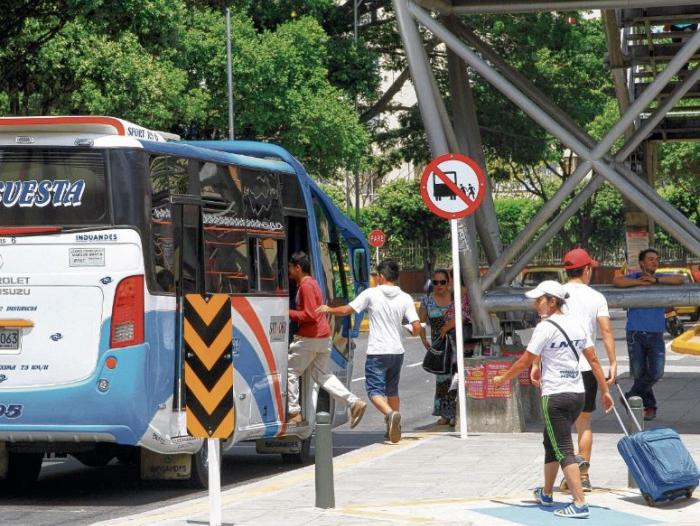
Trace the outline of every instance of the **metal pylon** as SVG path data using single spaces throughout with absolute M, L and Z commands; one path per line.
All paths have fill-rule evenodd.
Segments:
M 474 222 L 468 218 L 460 222 L 460 266 L 466 278 L 476 333 L 487 336 L 494 330 L 488 312 L 513 309 L 499 309 L 497 301 L 484 302 L 484 292 L 494 284 L 511 281 L 537 252 L 593 194 L 605 179 L 692 252 L 700 256 L 700 230 L 662 198 L 624 163 L 632 152 L 642 143 L 680 99 L 692 89 L 700 78 L 700 66 L 688 71 L 673 88 L 668 87 L 700 49 L 700 33 L 686 36 L 685 40 L 655 73 L 654 79 L 632 98 L 627 109 L 601 141 L 596 141 L 576 125 L 575 121 L 550 101 L 527 79 L 512 68 L 454 16 L 471 11 L 477 3 L 483 12 L 547 11 L 566 9 L 620 8 L 657 6 L 658 2 L 606 0 L 543 2 L 485 0 L 481 2 L 430 0 L 392 0 L 427 135 L 433 156 L 456 150 L 451 137 L 459 137 L 457 151 L 474 156 L 483 163 L 483 155 L 475 154 L 474 145 L 481 143 L 470 93 L 459 85 L 466 82 L 466 75 L 460 78 L 460 70 L 467 64 L 529 116 L 584 160 L 517 238 L 498 255 L 483 278 L 479 276 Z M 423 26 L 448 47 L 450 65 L 450 87 L 453 101 L 453 119 L 445 119 L 442 98 L 436 89 L 429 62 L 416 23 Z M 492 208 L 476 218 L 485 224 L 478 230 L 482 242 L 497 221 Z M 627 305 L 648 303 L 643 290 L 625 294 Z M 596 174 L 563 210 L 562 205 L 592 170 Z M 610 151 L 613 143 L 627 131 L 625 146 L 613 156 Z M 555 213 L 559 213 L 538 238 L 533 238 Z M 649 115 L 641 126 L 634 127 L 643 112 Z M 700 289 L 691 300 L 700 305 Z M 425 7 L 442 16 L 437 20 Z M 524 254 L 513 264 L 513 259 L 524 250 Z M 657 108 L 648 109 L 655 100 Z

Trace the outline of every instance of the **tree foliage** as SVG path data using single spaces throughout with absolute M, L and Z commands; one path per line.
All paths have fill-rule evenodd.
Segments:
M 505 244 L 512 242 L 516 237 L 530 221 L 542 204 L 538 199 L 523 197 L 501 197 L 494 199 L 494 205 L 497 217 L 502 239 Z
M 362 218 L 362 226 L 366 233 L 375 228 L 379 228 L 385 232 L 392 243 L 399 244 L 416 243 L 426 248 L 431 262 L 435 261 L 435 253 L 439 250 L 449 246 L 449 226 L 448 221 L 438 217 L 428 210 L 421 198 L 418 181 L 395 180 L 382 186 L 378 193 L 376 201 L 365 209 Z
M 0 111 L 5 115 L 68 114 L 109 114 L 133 120 L 145 126 L 176 131 L 189 138 L 216 138 L 228 136 L 225 23 L 219 2 L 186 4 L 183 0 L 129 0 L 117 3 L 66 0 L 54 2 L 22 3 L 2 15 L 4 33 L 0 50 Z M 233 17 L 235 102 L 237 137 L 280 142 L 302 160 L 310 171 L 324 177 L 336 176 L 340 169 L 357 169 L 363 162 L 369 138 L 355 111 L 352 96 L 331 82 L 332 47 L 328 35 L 314 15 L 330 8 L 330 0 L 310 2 L 274 2 L 286 8 L 279 12 L 256 2 L 241 2 Z

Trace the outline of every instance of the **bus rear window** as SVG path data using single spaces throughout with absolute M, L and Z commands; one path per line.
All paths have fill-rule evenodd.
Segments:
M 0 224 L 25 226 L 40 225 L 56 225 L 63 226 L 104 224 L 109 222 L 104 152 L 92 150 L 68 149 L 9 148 L 0 151 Z

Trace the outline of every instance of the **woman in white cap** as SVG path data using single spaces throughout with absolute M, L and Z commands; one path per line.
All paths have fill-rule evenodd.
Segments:
M 579 358 L 582 353 L 587 359 L 598 383 L 605 411 L 609 412 L 613 406 L 613 400 L 609 392 L 602 369 L 595 353 L 594 344 L 579 321 L 575 318 L 562 313 L 562 308 L 568 295 L 560 283 L 549 280 L 540 283 L 534 290 L 527 292 L 526 296 L 535 300 L 534 305 L 541 319 L 534 331 L 525 353 L 505 373 L 494 378 L 494 383 L 498 386 L 517 377 L 520 372 L 530 367 L 537 356 L 541 357 L 541 398 L 544 423 L 544 447 L 545 451 L 544 486 L 534 489 L 535 498 L 540 505 L 553 506 L 553 485 L 560 465 L 573 497 L 573 502 L 553 513 L 558 516 L 572 518 L 584 518 L 590 516 L 581 485 L 579 467 L 574 454 L 571 428 L 584 405 L 584 386 L 579 366 Z

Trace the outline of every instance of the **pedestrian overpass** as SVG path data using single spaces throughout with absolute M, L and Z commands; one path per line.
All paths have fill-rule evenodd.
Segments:
M 506 287 L 606 180 L 631 203 L 671 235 L 690 252 L 700 257 L 700 230 L 653 189 L 655 166 L 655 141 L 700 140 L 700 32 L 696 31 L 700 20 L 700 4 L 686 1 L 652 0 L 392 0 L 423 122 L 433 157 L 449 152 L 467 154 L 485 168 L 482 143 L 466 68 L 479 75 L 581 159 L 577 168 L 509 246 L 502 245 L 490 188 L 476 215 L 459 220 L 460 267 L 469 294 L 475 335 L 490 338 L 500 332 L 493 313 L 518 311 L 529 308 L 523 294 Z M 469 27 L 466 15 L 481 14 L 565 11 L 599 9 L 607 37 L 608 59 L 621 116 L 600 141 L 594 139 L 522 74 L 513 68 Z M 680 288 L 604 289 L 610 307 L 677 305 L 700 305 L 700 285 Z M 433 74 L 419 26 L 446 45 L 451 105 L 448 109 Z M 488 272 L 480 277 L 477 237 L 489 263 Z M 613 152 L 610 147 L 623 135 L 625 145 Z

